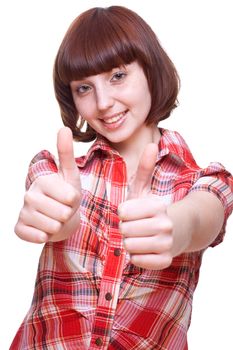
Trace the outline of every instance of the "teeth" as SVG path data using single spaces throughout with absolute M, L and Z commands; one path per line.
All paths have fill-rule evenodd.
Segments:
M 126 113 L 122 113 L 118 115 L 108 119 L 104 120 L 105 123 L 110 124 L 116 122 L 121 119 L 124 115 Z

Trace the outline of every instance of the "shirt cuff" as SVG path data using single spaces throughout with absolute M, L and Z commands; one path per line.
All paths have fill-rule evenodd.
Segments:
M 32 159 L 30 163 L 25 185 L 27 191 L 29 189 L 31 185 L 35 180 L 37 178 L 40 176 L 43 176 L 55 173 L 59 172 L 58 171 L 58 169 L 55 158 L 49 151 L 45 150 L 44 150 L 39 153 Z
M 232 178 L 226 178 L 209 176 L 205 176 L 198 179 L 195 183 L 190 190 L 190 192 L 199 191 L 206 191 L 215 195 L 221 202 L 223 206 L 224 210 L 224 222 L 220 232 L 214 241 L 210 245 L 212 248 L 222 242 L 226 231 L 227 220 L 233 209 L 233 185 Z

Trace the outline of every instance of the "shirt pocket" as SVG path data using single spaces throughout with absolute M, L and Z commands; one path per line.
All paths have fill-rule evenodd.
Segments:
M 129 348 L 140 349 L 168 349 L 172 350 L 177 349 L 185 349 L 187 342 L 187 331 L 189 326 L 191 311 L 191 300 L 184 300 L 183 296 L 178 293 L 174 293 L 169 296 L 165 296 L 163 291 L 161 296 L 159 292 L 155 297 L 157 300 L 157 306 L 152 307 L 152 300 L 150 306 L 143 305 L 143 299 L 147 299 L 146 295 L 139 300 L 120 300 L 118 306 L 113 326 L 112 335 L 114 342 L 123 342 L 130 344 Z

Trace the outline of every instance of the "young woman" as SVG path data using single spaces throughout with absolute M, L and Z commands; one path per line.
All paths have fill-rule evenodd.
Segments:
M 45 243 L 40 260 L 32 305 L 12 344 L 11 349 L 159 349 L 181 350 L 187 349 L 187 331 L 190 324 L 193 294 L 197 284 L 202 256 L 206 248 L 220 243 L 224 236 L 226 221 L 233 208 L 233 184 L 231 175 L 218 163 L 213 163 L 206 169 L 199 168 L 183 138 L 176 132 L 162 129 L 158 125 L 160 121 L 168 117 L 176 105 L 179 83 L 178 75 L 174 66 L 160 44 L 155 34 L 142 18 L 127 8 L 114 6 L 107 8 L 93 8 L 80 15 L 70 26 L 59 49 L 54 66 L 54 83 L 56 95 L 65 127 L 59 131 L 57 145 L 59 161 L 47 151 L 43 151 L 32 160 L 29 170 L 24 204 L 15 228 L 17 235 L 27 241 Z M 72 139 L 85 142 L 94 141 L 86 156 L 74 159 Z

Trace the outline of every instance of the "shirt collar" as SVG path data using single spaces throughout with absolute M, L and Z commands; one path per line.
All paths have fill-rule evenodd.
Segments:
M 159 128 L 161 134 L 161 138 L 159 144 L 159 159 L 160 159 L 169 154 L 172 158 L 182 162 L 183 163 L 184 163 L 188 166 L 192 166 L 196 163 L 190 151 L 188 146 L 184 140 L 178 132 L 174 131 L 166 130 L 168 129 Z
M 88 161 L 90 161 L 98 151 L 100 153 L 104 155 L 105 155 L 106 158 L 120 158 L 120 156 L 118 152 L 112 148 L 107 140 L 108 139 L 106 139 L 100 135 L 99 134 L 97 138 L 89 149 L 86 155 L 78 158 L 76 160 L 79 167 L 84 167 Z
M 159 143 L 159 148 L 158 161 L 159 161 L 166 156 L 169 155 L 176 159 L 184 163 L 189 164 L 194 162 L 188 147 L 184 140 L 177 131 L 171 131 L 163 128 L 159 128 L 161 136 Z M 99 135 L 92 145 L 89 149 L 86 155 L 78 158 L 77 161 L 79 167 L 84 167 L 88 161 L 92 159 L 96 152 L 102 153 L 106 158 L 114 159 L 121 158 L 118 152 L 112 148 L 106 139 L 100 135 Z

